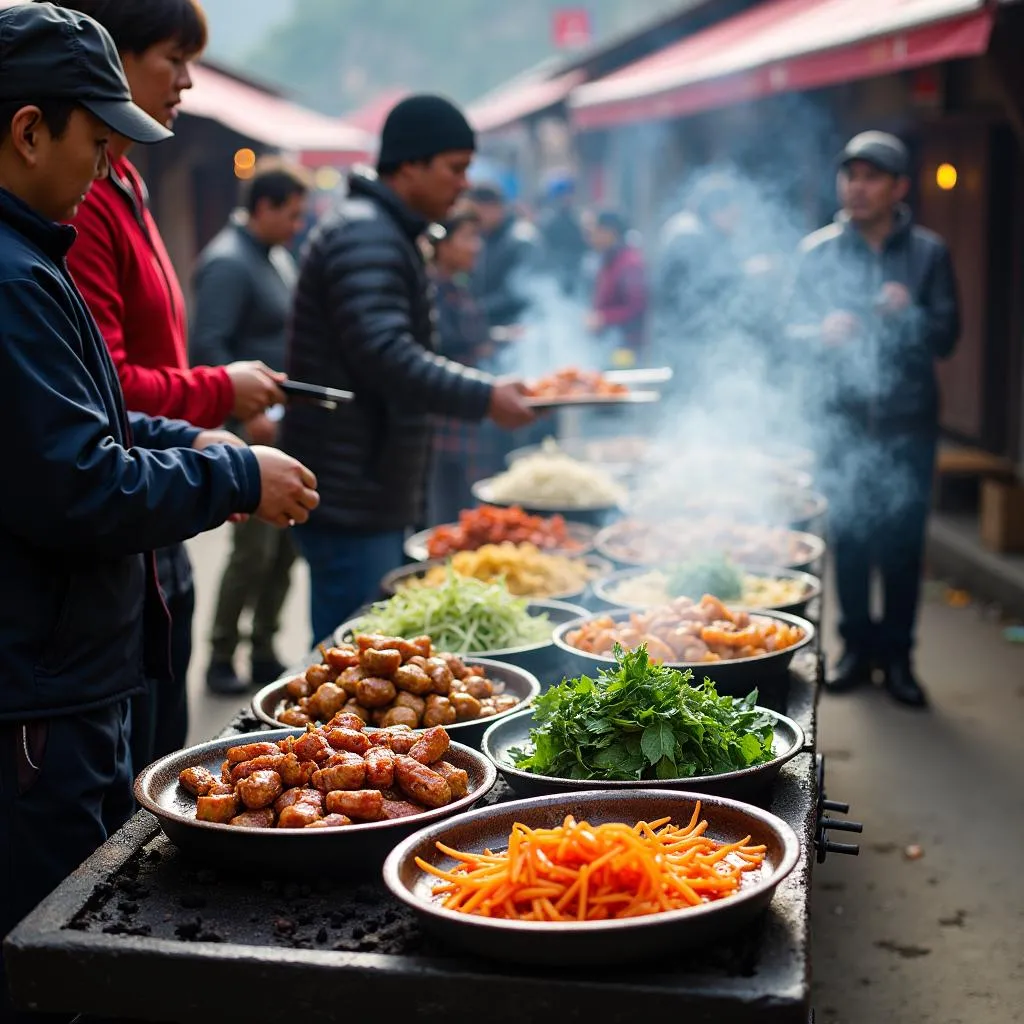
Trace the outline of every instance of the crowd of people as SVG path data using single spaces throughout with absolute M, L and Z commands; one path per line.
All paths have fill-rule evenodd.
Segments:
M 926 703 L 910 662 L 938 418 L 933 362 L 950 354 L 958 333 L 956 285 L 942 240 L 914 225 L 906 205 L 910 160 L 900 140 L 873 131 L 853 139 L 838 161 L 841 213 L 833 225 L 806 238 L 794 259 L 752 244 L 735 181 L 710 175 L 665 227 L 650 271 L 635 233 L 617 210 L 579 211 L 571 178 L 553 179 L 535 223 L 519 215 L 496 186 L 468 183 L 477 138 L 462 111 L 442 97 L 416 93 L 397 104 L 386 119 L 375 172 L 353 172 L 343 198 L 318 221 L 296 261 L 289 247 L 305 223 L 312 185 L 303 170 L 277 159 L 260 160 L 235 214 L 197 260 L 191 310 L 148 207 L 146 185 L 129 158 L 130 146 L 167 140 L 208 30 L 198 0 L 70 0 L 20 5 L 0 13 L 0 362 L 9 393 L 1 411 L 20 497 L 1 503 L 0 549 L 0 934 L 4 934 L 131 815 L 133 772 L 186 743 L 194 590 L 185 540 L 231 521 L 234 536 L 213 619 L 208 687 L 218 694 L 239 694 L 284 672 L 273 646 L 294 560 L 300 553 L 309 565 L 311 635 L 319 641 L 376 594 L 380 577 L 403 562 L 403 541 L 411 528 L 452 519 L 471 502 L 470 485 L 498 468 L 509 445 L 539 430 L 514 357 L 548 295 L 570 303 L 598 366 L 667 360 L 693 388 L 704 367 L 732 352 L 722 328 L 770 344 L 775 332 L 813 375 L 824 479 L 836 512 L 833 534 L 845 654 L 829 684 L 836 692 L 867 683 L 878 669 L 896 700 Z M 285 400 L 287 378 L 352 391 L 356 398 L 335 408 Z M 250 668 L 238 670 L 239 619 L 252 612 Z M 902 500 L 887 501 L 882 461 L 904 473 Z M 883 572 L 885 614 L 871 617 L 871 567 Z M 851 492 L 869 495 L 870 517 L 842 517 Z

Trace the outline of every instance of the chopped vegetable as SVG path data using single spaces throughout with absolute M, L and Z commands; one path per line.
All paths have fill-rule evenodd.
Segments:
M 513 597 L 501 583 L 486 583 L 460 575 L 449 569 L 446 581 L 438 587 L 403 589 L 388 600 L 374 604 L 370 612 L 359 620 L 358 629 L 362 632 L 402 636 L 429 635 L 438 649 L 458 654 L 488 652 L 542 642 L 550 638 L 552 626 L 546 615 L 530 615 L 527 600 Z
M 651 663 L 645 646 L 628 653 L 615 645 L 616 668 L 602 671 L 596 680 L 584 676 L 564 682 L 536 698 L 529 750 L 514 748 L 509 752 L 516 768 L 542 775 L 581 780 L 665 780 L 731 772 L 773 759 L 773 716 L 756 707 L 757 690 L 742 699 L 719 695 L 712 681 L 706 677 L 702 686 L 692 686 L 693 670 L 682 672 Z
M 428 537 L 427 546 L 429 558 L 439 558 L 461 550 L 474 550 L 486 544 L 507 542 L 518 543 L 528 542 L 546 550 L 557 549 L 576 552 L 583 546 L 569 535 L 564 517 L 558 515 L 543 517 L 527 514 L 521 507 L 515 506 L 508 508 L 484 505 L 477 508 L 461 511 L 458 524 L 446 524 L 436 527 Z
M 437 850 L 460 863 L 447 871 L 416 858 L 418 867 L 443 881 L 433 889 L 445 909 L 486 917 L 527 921 L 579 922 L 637 917 L 691 907 L 729 897 L 740 890 L 745 874 L 762 868 L 767 847 L 749 845 L 751 837 L 727 845 L 705 836 L 708 823 L 700 818 L 701 805 L 699 800 L 686 827 L 673 826 L 670 817 L 629 826 L 623 823 L 588 824 L 567 816 L 560 828 L 532 829 L 520 823 L 513 824 L 508 848 L 500 853 L 466 853 L 436 842 Z
M 672 597 L 685 596 L 694 598 L 698 595 L 709 594 L 724 601 L 737 601 L 743 596 L 743 574 L 723 554 L 717 554 L 704 558 L 697 558 L 676 567 L 669 573 L 668 588 Z

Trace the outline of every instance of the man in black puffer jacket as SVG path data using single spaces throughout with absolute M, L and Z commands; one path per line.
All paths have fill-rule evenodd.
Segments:
M 949 251 L 939 236 L 914 225 L 904 202 L 908 189 L 909 158 L 903 144 L 891 135 L 869 131 L 852 139 L 842 154 L 838 185 L 843 210 L 834 224 L 804 239 L 788 330 L 812 369 L 814 422 L 823 458 L 822 481 L 830 500 L 830 520 L 845 653 L 828 685 L 835 692 L 868 682 L 875 667 L 881 668 L 889 694 L 903 703 L 922 707 L 927 701 L 910 667 L 938 428 L 939 397 L 934 362 L 951 355 L 959 333 L 957 289 Z M 881 570 L 885 612 L 875 621 L 870 614 L 871 569 Z
M 317 225 L 302 260 L 289 348 L 288 373 L 295 379 L 351 390 L 358 396 L 352 404 L 333 411 L 296 403 L 284 418 L 283 445 L 290 452 L 304 454 L 319 480 L 322 503 L 315 520 L 298 533 L 299 545 L 311 569 L 311 620 L 316 641 L 322 640 L 364 602 L 375 596 L 381 575 L 402 563 L 404 531 L 422 518 L 431 452 L 433 414 L 479 422 L 487 417 L 509 430 L 532 422 L 534 415 L 522 398 L 522 386 L 462 366 L 437 355 L 430 284 L 418 241 L 431 222 L 442 221 L 463 191 L 475 147 L 474 133 L 462 113 L 446 99 L 420 94 L 403 100 L 389 114 L 383 132 L 376 176 L 352 174 L 347 198 Z

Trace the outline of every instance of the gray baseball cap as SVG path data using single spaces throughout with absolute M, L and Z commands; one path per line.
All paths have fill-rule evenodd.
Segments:
M 838 161 L 841 167 L 846 167 L 849 163 L 859 160 L 870 164 L 881 170 L 899 177 L 908 176 L 910 165 L 909 153 L 903 142 L 894 135 L 878 131 L 866 131 L 852 138 L 841 153 Z

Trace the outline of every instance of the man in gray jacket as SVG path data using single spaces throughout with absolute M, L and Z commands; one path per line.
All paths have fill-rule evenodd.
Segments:
M 195 277 L 194 321 L 191 327 L 192 359 L 206 365 L 223 365 L 239 359 L 257 359 L 277 370 L 285 363 L 286 328 L 298 271 L 287 248 L 303 225 L 309 186 L 303 170 L 275 159 L 259 161 L 244 190 L 243 206 L 201 254 Z M 235 673 L 234 657 L 239 638 L 239 618 L 247 606 L 252 608 L 251 682 L 258 684 L 276 679 L 283 671 L 273 646 L 296 552 L 290 531 L 276 531 L 256 519 L 234 525 L 233 548 L 222 578 L 212 633 L 212 654 L 206 682 L 215 693 L 242 693 L 250 684 Z M 252 443 L 276 445 L 279 424 L 265 413 L 237 427 Z

